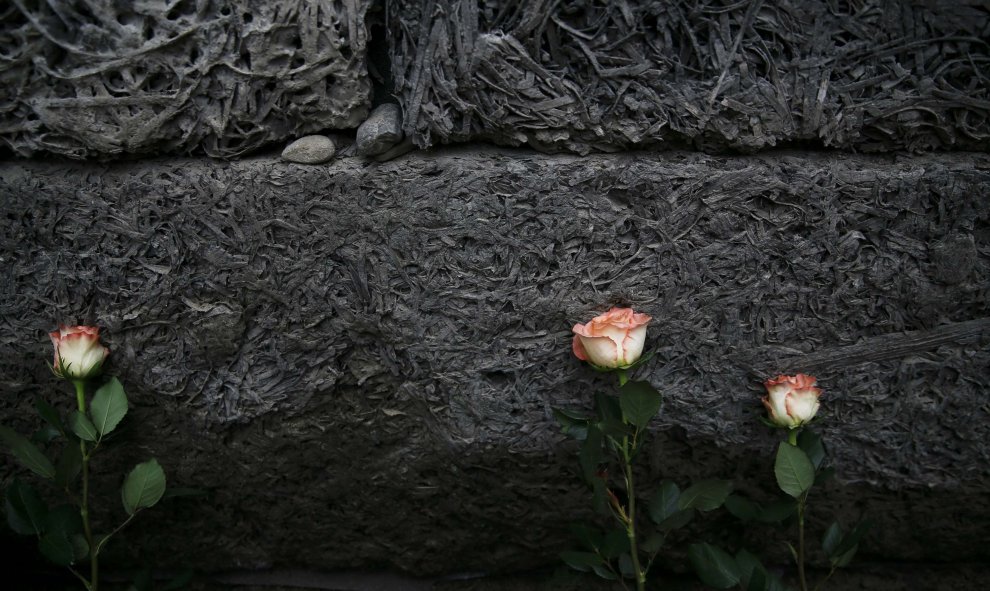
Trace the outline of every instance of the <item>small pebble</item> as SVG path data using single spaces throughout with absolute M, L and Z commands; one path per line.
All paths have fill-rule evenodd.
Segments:
M 283 151 L 281 155 L 283 159 L 292 162 L 304 164 L 320 164 L 328 161 L 334 156 L 336 149 L 332 139 L 322 135 L 310 135 L 298 139 L 288 145 Z

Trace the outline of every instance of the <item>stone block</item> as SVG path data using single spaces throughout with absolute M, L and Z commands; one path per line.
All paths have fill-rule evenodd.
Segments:
M 224 158 L 246 155 L 272 143 L 328 129 L 356 128 L 370 108 L 370 85 L 365 60 L 368 37 L 364 20 L 371 0 L 337 2 L 269 0 L 198 2 L 99 2 L 72 0 L 55 3 L 15 3 L 0 14 L 0 146 L 22 156 L 46 153 L 78 158 L 122 158 L 145 154 L 204 154 Z
M 698 149 L 709 152 L 750 152 L 775 147 L 820 147 L 863 151 L 989 149 L 990 138 L 990 91 L 984 81 L 988 76 L 990 14 L 977 3 L 868 0 L 852 4 L 801 0 L 776 0 L 702 5 L 693 0 L 667 0 L 660 2 L 617 2 L 509 0 L 388 0 L 390 56 L 396 94 L 403 104 L 405 133 L 421 146 L 482 139 L 510 146 L 525 144 L 544 152 L 612 152 L 624 149 Z
M 654 317 L 646 346 L 657 353 L 640 372 L 666 395 L 638 480 L 646 492 L 661 479 L 728 478 L 757 499 L 774 492 L 770 463 L 777 437 L 760 424 L 762 380 L 777 373 L 810 372 L 824 389 L 820 424 L 839 478 L 814 491 L 812 532 L 834 511 L 847 524 L 867 514 L 875 524 L 861 546 L 864 561 L 986 562 L 990 517 L 986 392 L 990 386 L 990 156 L 980 154 L 881 157 L 795 152 L 729 157 L 687 153 L 569 156 L 497 149 L 449 149 L 380 163 L 345 157 L 320 167 L 301 167 L 270 156 L 225 163 L 195 159 L 162 159 L 102 166 L 46 161 L 0 163 L 0 314 L 6 327 L 0 343 L 0 422 L 27 431 L 36 394 L 65 409 L 73 396 L 47 372 L 48 332 L 59 322 L 99 324 L 112 351 L 108 371 L 122 378 L 133 402 L 126 426 L 102 454 L 95 492 L 98 523 L 119 523 L 119 473 L 137 461 L 158 456 L 172 485 L 205 488 L 207 499 L 175 499 L 140 517 L 108 550 L 107 564 L 139 554 L 146 564 L 208 568 L 388 568 L 415 574 L 512 571 L 554 564 L 571 542 L 567 524 L 588 514 L 590 497 L 577 473 L 576 448 L 557 431 L 551 407 L 588 408 L 591 395 L 612 383 L 572 357 L 570 327 L 614 304 L 632 305 Z M 939 258 L 963 245 L 970 271 L 947 282 Z M 700 520 L 692 536 L 738 534 L 734 519 Z M 762 552 L 773 532 L 757 530 L 745 542 Z M 0 453 L 3 481 L 19 471 L 11 457 Z

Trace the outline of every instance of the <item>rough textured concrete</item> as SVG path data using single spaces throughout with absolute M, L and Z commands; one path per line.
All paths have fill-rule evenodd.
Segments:
M 771 0 L 701 2 L 688 0 L 598 2 L 591 0 L 388 0 L 390 59 L 396 92 L 404 108 L 406 134 L 420 146 L 483 139 L 507 145 L 527 144 L 539 150 L 580 152 L 690 147 L 707 151 L 754 151 L 780 146 L 816 146 L 863 151 L 972 149 L 990 148 L 990 44 L 990 13 L 982 0 L 944 2 Z
M 365 61 L 367 34 L 364 18 L 372 0 L 306 1 L 261 0 L 233 1 L 110 2 L 99 0 L 64 0 L 38 3 L 15 0 L 0 8 L 0 146 L 23 156 L 46 152 L 79 158 L 129 157 L 136 154 L 203 153 L 224 158 L 254 152 L 260 147 L 330 128 L 354 128 L 360 123 L 370 107 L 371 86 Z
M 614 303 L 630 304 L 654 316 L 647 345 L 658 353 L 642 371 L 667 397 L 641 483 L 666 475 L 683 483 L 706 475 L 733 478 L 756 496 L 773 490 L 769 462 L 775 438 L 758 423 L 760 380 L 778 371 L 809 371 L 825 390 L 822 426 L 841 478 L 816 492 L 813 529 L 838 506 L 846 522 L 868 513 L 876 524 L 863 546 L 866 559 L 980 562 L 989 559 L 987 388 L 990 384 L 990 156 L 978 154 L 876 157 L 779 152 L 752 157 L 718 157 L 682 153 L 576 157 L 493 150 L 449 150 L 374 164 L 350 157 L 316 168 L 265 157 L 231 163 L 176 159 L 98 166 L 57 162 L 0 163 L 0 314 L 6 327 L 0 340 L 0 421 L 23 429 L 35 393 L 67 409 L 71 395 L 47 373 L 47 332 L 58 322 L 98 322 L 113 353 L 108 371 L 121 376 L 132 398 L 131 414 L 96 476 L 112 510 L 97 513 L 105 528 L 121 515 L 116 487 L 122 468 L 151 454 L 159 457 L 173 484 L 208 489 L 209 499 L 177 499 L 149 513 L 110 547 L 110 560 L 139 553 L 145 563 L 213 568 L 392 568 L 416 574 L 510 571 L 556 563 L 555 553 L 571 544 L 565 525 L 589 506 L 570 443 L 557 433 L 550 406 L 584 406 L 604 381 L 571 356 L 569 327 Z M 739 538 L 732 519 L 719 515 L 700 521 L 694 535 L 728 544 Z M 757 550 L 767 532 L 754 532 L 747 542 Z M 18 470 L 2 455 L 4 479 Z
M 128 2 L 81 0 L 33 3 L 15 0 L 0 10 L 0 147 L 23 156 L 44 153 L 105 159 L 143 154 L 205 154 L 235 158 L 307 133 L 357 128 L 371 105 L 371 77 L 379 80 L 378 97 L 401 104 L 405 134 L 419 146 L 477 140 L 569 152 L 694 148 L 712 152 L 747 151 L 794 145 L 871 151 L 986 150 L 990 147 L 990 14 L 981 0 L 947 2 L 770 0 L 702 4 L 693 0 L 599 2 L 587 0 L 299 0 Z M 372 42 L 368 31 L 380 20 L 387 20 Z M 369 52 L 380 62 L 368 66 Z

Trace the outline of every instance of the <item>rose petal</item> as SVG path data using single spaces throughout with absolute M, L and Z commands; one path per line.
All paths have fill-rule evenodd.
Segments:
M 799 423 L 805 423 L 811 420 L 816 414 L 819 407 L 818 396 L 814 389 L 795 390 L 788 397 L 787 409 L 788 407 L 788 413 L 793 420 Z
M 811 420 L 819 409 L 819 397 L 821 389 L 814 387 L 816 380 L 813 376 L 802 374 L 791 376 L 782 375 L 766 380 L 764 384 L 768 392 L 768 396 L 763 399 L 763 403 L 767 407 L 771 420 L 781 426 L 795 428 Z
M 574 354 L 578 359 L 583 361 L 587 361 L 587 356 L 584 350 L 581 339 L 580 335 L 575 335 L 572 342 L 572 350 Z
M 644 324 L 628 331 L 625 338 L 622 342 L 623 356 L 626 365 L 633 363 L 640 358 L 645 344 L 647 328 Z
M 583 348 L 589 362 L 600 367 L 613 368 L 619 366 L 619 349 L 614 340 L 608 337 L 592 337 L 578 336 L 581 340 Z
M 109 349 L 99 343 L 99 327 L 75 326 L 71 327 L 62 325 L 57 332 L 48 333 L 55 349 L 54 354 L 53 368 L 58 376 L 70 379 L 84 379 L 98 371 L 109 354 Z

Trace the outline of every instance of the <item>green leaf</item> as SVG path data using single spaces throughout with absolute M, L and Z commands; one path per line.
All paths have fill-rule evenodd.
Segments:
M 612 559 L 617 557 L 623 553 L 629 551 L 630 545 L 627 532 L 619 527 L 611 530 L 606 534 L 601 549 L 602 556 L 607 559 Z
M 648 554 L 655 554 L 661 549 L 666 539 L 666 534 L 659 532 L 654 532 L 641 544 L 640 549 Z
M 102 437 L 113 431 L 128 411 L 128 402 L 122 385 L 117 378 L 113 377 L 96 391 L 90 406 L 90 414 L 94 426 Z
M 603 434 L 614 439 L 618 440 L 624 437 L 632 436 L 634 433 L 633 429 L 628 425 L 620 420 L 610 419 L 606 419 L 595 424 Z
M 871 526 L 870 522 L 865 520 L 860 522 L 847 534 L 843 537 L 842 541 L 835 550 L 835 555 L 840 556 L 845 554 L 857 546 L 862 538 Z
M 70 541 L 73 547 L 73 553 L 74 563 L 84 559 L 89 556 L 89 546 L 84 535 L 82 534 L 75 534 L 71 536 Z
M 654 523 L 659 524 L 672 516 L 680 510 L 678 503 L 681 494 L 679 489 L 675 483 L 669 480 L 663 480 L 651 500 L 648 508 L 650 516 Z
M 79 508 L 72 505 L 64 504 L 51 509 L 48 513 L 45 520 L 45 532 L 63 532 L 67 537 L 83 532 L 83 524 Z
M 594 566 L 604 564 L 604 559 L 597 554 L 589 552 L 567 551 L 560 553 L 560 557 L 567 565 L 576 570 L 586 572 Z
M 570 524 L 570 529 L 572 533 L 585 548 L 591 551 L 596 552 L 600 549 L 603 543 L 603 535 L 597 529 L 593 529 L 585 524 L 580 523 Z
M 65 446 L 62 451 L 55 469 L 55 481 L 61 488 L 69 487 L 80 473 L 82 466 L 82 458 L 80 448 L 78 444 L 73 443 Z
M 589 419 L 575 412 L 564 409 L 552 408 L 553 415 L 561 427 L 561 432 L 578 440 L 585 440 L 587 433 Z
M 843 536 L 843 532 L 840 525 L 836 522 L 833 522 L 827 529 L 824 534 L 822 541 L 822 546 L 825 553 L 829 558 L 833 558 L 838 547 L 841 542 Z
M 790 517 L 796 512 L 797 506 L 793 499 L 785 499 L 772 502 L 760 507 L 759 511 L 756 517 L 758 521 L 766 523 L 778 523 Z
M 724 551 L 707 543 L 691 544 L 688 551 L 688 556 L 696 573 L 705 584 L 718 589 L 727 589 L 740 583 L 740 577 L 735 559 Z
M 594 572 L 598 576 L 603 579 L 610 580 L 618 580 L 619 577 L 609 570 L 605 564 L 599 564 L 591 567 Z
M 645 428 L 658 412 L 661 405 L 661 394 L 647 381 L 630 381 L 620 388 L 619 398 L 622 415 L 624 420 L 640 429 Z
M 12 530 L 19 534 L 26 535 L 35 535 L 44 533 L 47 508 L 34 488 L 29 485 L 14 479 L 5 491 L 5 506 L 8 522 Z
M 726 498 L 724 504 L 729 513 L 744 522 L 752 521 L 756 518 L 760 511 L 759 505 L 739 495 L 732 494 Z
M 765 569 L 762 565 L 757 557 L 743 549 L 736 553 L 735 560 L 739 573 L 741 586 L 748 591 L 765 591 L 768 583 Z
M 689 523 L 693 518 L 695 513 L 694 509 L 688 509 L 679 511 L 670 517 L 664 520 L 658 525 L 659 529 L 666 532 L 683 527 Z
M 793 559 L 796 563 L 800 562 L 798 557 L 798 553 L 794 546 L 789 542 L 784 542 L 789 551 Z
M 122 490 L 122 500 L 125 509 L 130 516 L 140 509 L 150 507 L 157 503 L 165 492 L 166 484 L 166 477 L 157 460 L 153 459 L 146 462 L 139 464 L 127 475 Z
M 809 490 L 814 482 L 815 474 L 814 466 L 805 453 L 801 449 L 786 442 L 780 442 L 774 468 L 777 481 L 781 490 L 790 496 L 797 498 Z
M 732 482 L 724 480 L 710 479 L 696 483 L 685 490 L 680 496 L 678 504 L 681 509 L 694 508 L 700 511 L 705 512 L 716 509 L 722 505 L 732 490 Z
M 595 512 L 601 515 L 610 515 L 611 513 L 606 493 L 606 485 L 604 480 L 599 478 L 594 478 L 591 483 L 592 493 L 592 506 Z
M 603 436 L 601 432 L 596 426 L 593 425 L 588 428 L 585 440 L 582 444 L 579 453 L 579 461 L 585 481 L 593 485 L 595 481 L 601 480 L 597 475 L 599 466 L 602 462 L 603 458 L 602 444 Z
M 821 437 L 813 431 L 808 428 L 804 428 L 800 433 L 798 437 L 798 445 L 805 453 L 817 471 L 826 457 L 826 452 Z
M 80 439 L 91 442 L 95 442 L 99 438 L 99 434 L 91 421 L 81 412 L 77 410 L 71 413 L 69 417 L 69 426 L 73 433 L 77 435 Z
M 39 540 L 39 548 L 43 555 L 55 564 L 62 566 L 69 566 L 73 564 L 75 560 L 76 550 L 69 538 L 64 532 L 58 531 L 44 533 Z
M 35 398 L 35 407 L 40 416 L 51 426 L 57 430 L 61 434 L 65 435 L 65 430 L 62 424 L 58 411 L 39 396 Z
M 854 545 L 843 553 L 831 560 L 831 562 L 838 568 L 846 567 L 851 562 L 858 550 L 858 545 Z
M 778 575 L 768 572 L 767 573 L 767 582 L 766 591 L 794 591 L 791 587 L 785 585 Z
M 620 572 L 624 578 L 635 579 L 637 575 L 630 555 L 627 553 L 620 556 L 618 562 Z
M 30 440 L 34 443 L 41 444 L 47 444 L 62 434 L 59 431 L 50 425 L 44 425 L 38 430 L 33 433 Z
M 745 591 L 767 591 L 770 584 L 768 571 L 761 569 L 754 570 L 746 583 Z
M 55 469 L 50 460 L 33 444 L 25 438 L 7 427 L 0 427 L 0 438 L 11 450 L 16 458 L 26 467 L 42 477 L 50 479 L 54 478 Z
M 599 421 L 604 421 L 613 420 L 622 422 L 622 413 L 619 398 L 599 392 L 595 394 L 595 408 Z

